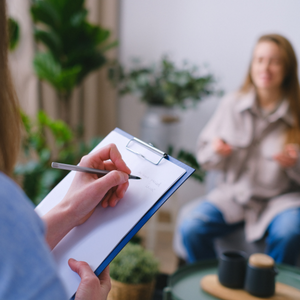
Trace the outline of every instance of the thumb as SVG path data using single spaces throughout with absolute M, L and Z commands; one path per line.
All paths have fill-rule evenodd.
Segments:
M 70 259 L 69 259 L 68 263 L 71 269 L 78 274 L 81 278 L 82 279 L 85 277 L 90 276 L 94 276 L 94 273 L 90 267 L 86 262 L 80 261 L 76 261 L 76 260 L 72 258 Z

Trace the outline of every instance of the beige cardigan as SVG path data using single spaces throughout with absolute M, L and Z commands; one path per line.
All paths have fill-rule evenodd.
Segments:
M 263 117 L 256 104 L 254 90 L 247 94 L 234 93 L 224 97 L 212 118 L 199 136 L 197 151 L 197 157 L 200 164 L 206 169 L 217 169 L 222 171 L 223 177 L 220 183 L 214 190 L 207 195 L 207 199 L 216 205 L 222 212 L 226 221 L 230 224 L 244 220 L 246 237 L 247 241 L 254 241 L 260 239 L 264 234 L 271 220 L 281 211 L 291 208 L 300 207 L 300 158 L 294 167 L 287 169 L 282 168 L 272 157 L 282 151 L 284 144 L 284 133 L 288 125 L 293 123 L 293 119 L 289 111 L 289 103 L 284 99 L 273 114 Z M 232 146 L 233 152 L 229 157 L 225 158 L 215 153 L 212 147 L 212 142 L 217 137 L 222 139 Z

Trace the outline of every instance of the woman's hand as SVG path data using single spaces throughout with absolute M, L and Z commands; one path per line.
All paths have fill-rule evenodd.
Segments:
M 106 267 L 101 274 L 97 277 L 93 272 L 89 265 L 85 262 L 77 261 L 71 258 L 68 263 L 71 269 L 75 272 L 81 277 L 81 281 L 78 288 L 76 293 L 75 300 L 103 300 L 107 299 L 107 296 L 111 288 L 111 282 L 109 272 L 109 267 Z
M 222 156 L 226 157 L 230 155 L 231 155 L 232 151 L 232 147 L 220 138 L 216 138 L 213 143 L 213 148 L 216 153 Z
M 282 152 L 274 156 L 274 159 L 284 168 L 289 168 L 295 166 L 298 159 L 299 154 L 298 153 L 298 146 L 294 144 L 287 144 Z
M 128 181 L 128 176 L 131 172 L 123 160 L 117 148 L 113 143 L 93 153 L 83 157 L 80 162 L 80 166 L 92 168 L 113 171 L 99 178 L 98 175 L 81 172 L 77 172 L 71 185 L 63 201 L 72 211 L 72 218 L 76 218 L 77 222 L 76 226 L 84 223 L 90 216 L 93 212 L 96 206 L 101 202 L 102 207 L 114 207 L 121 198 L 123 198 L 129 184 Z
M 80 166 L 98 169 L 111 170 L 107 175 L 99 178 L 97 175 L 83 172 L 76 172 L 74 179 L 64 199 L 43 217 L 47 224 L 46 240 L 52 250 L 56 245 L 72 228 L 85 222 L 92 214 L 99 203 L 104 207 L 111 206 L 115 206 L 120 199 L 123 198 L 128 186 L 128 176 L 131 172 L 123 160 L 117 148 L 113 143 L 102 148 L 97 151 L 82 158 Z

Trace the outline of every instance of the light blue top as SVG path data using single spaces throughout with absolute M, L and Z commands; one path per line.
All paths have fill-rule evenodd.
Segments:
M 34 208 L 30 201 L 19 187 L 7 176 L 0 172 L 0 299 L 11 300 L 23 299 L 52 300 L 67 299 L 63 286 L 58 276 L 55 263 L 44 237 L 45 231 L 45 227 L 43 222 L 34 211 Z

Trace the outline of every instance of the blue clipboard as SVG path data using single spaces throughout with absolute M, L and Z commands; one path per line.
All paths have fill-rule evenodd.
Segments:
M 124 131 L 118 128 L 116 128 L 113 130 L 124 136 L 130 140 L 130 141 L 134 141 L 142 143 L 146 146 L 151 148 L 154 151 L 158 152 L 164 158 L 186 170 L 186 173 L 166 192 L 138 222 L 127 235 L 126 234 L 119 243 L 106 258 L 96 270 L 94 273 L 98 276 L 109 264 L 131 239 L 144 225 L 154 214 L 171 196 L 196 170 L 185 164 L 155 148 L 151 145 L 147 144 Z M 159 164 L 160 160 L 151 163 Z M 75 299 L 75 294 L 74 294 L 71 299 Z

